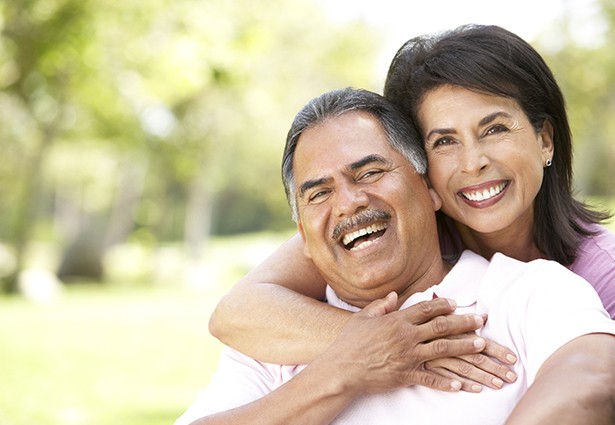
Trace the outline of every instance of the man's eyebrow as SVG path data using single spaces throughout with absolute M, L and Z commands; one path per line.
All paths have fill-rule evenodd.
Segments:
M 299 188 L 299 197 L 303 197 L 305 193 L 306 192 L 312 188 L 318 186 L 323 185 L 331 181 L 331 178 L 320 178 L 316 179 L 308 180 L 301 184 Z
M 351 171 L 357 170 L 369 164 L 373 163 L 390 164 L 391 162 L 382 156 L 377 154 L 370 154 L 348 165 L 347 169 Z M 315 187 L 329 183 L 333 179 L 324 177 L 320 178 L 308 180 L 302 183 L 299 188 L 299 197 L 303 197 L 306 192 L 311 189 Z
M 392 162 L 382 156 L 377 154 L 370 154 L 348 165 L 348 170 L 356 170 L 361 168 L 369 164 L 374 163 L 389 164 Z

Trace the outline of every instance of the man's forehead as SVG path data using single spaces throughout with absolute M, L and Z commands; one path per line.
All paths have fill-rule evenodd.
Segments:
M 313 159 L 323 159 L 328 156 L 321 154 L 328 152 L 340 154 L 346 159 L 346 163 L 350 163 L 372 153 L 383 153 L 393 150 L 388 141 L 387 136 L 378 119 L 365 112 L 359 111 L 352 111 L 336 117 L 329 118 L 305 130 L 298 140 L 295 156 L 320 151 L 321 155 Z

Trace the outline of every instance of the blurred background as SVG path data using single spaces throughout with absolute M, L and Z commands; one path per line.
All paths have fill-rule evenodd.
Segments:
M 615 0 L 561 0 L 502 2 L 433 0 L 429 2 L 346 0 L 0 0 L 0 381 L 0 424 L 169 424 L 184 411 L 215 366 L 220 345 L 207 331 L 207 320 L 217 300 L 235 282 L 295 231 L 279 177 L 279 164 L 287 130 L 295 113 L 305 102 L 324 91 L 348 85 L 381 92 L 388 63 L 399 46 L 410 37 L 472 22 L 502 25 L 532 43 L 545 57 L 565 92 L 575 140 L 575 178 L 579 198 L 610 208 L 615 207 Z

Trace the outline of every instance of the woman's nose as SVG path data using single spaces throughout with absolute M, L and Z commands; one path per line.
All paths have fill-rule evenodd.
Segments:
M 489 165 L 489 159 L 478 142 L 465 145 L 461 154 L 461 159 L 462 171 L 470 175 L 478 175 Z

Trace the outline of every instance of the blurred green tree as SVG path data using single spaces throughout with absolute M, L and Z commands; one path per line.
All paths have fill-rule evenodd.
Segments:
M 571 29 L 572 10 L 556 23 L 556 28 L 549 29 L 545 38 L 557 37 L 557 43 L 549 42 L 544 43 L 548 52 L 545 56 L 552 67 L 566 97 L 575 146 L 575 183 L 582 196 L 615 197 L 615 139 L 615 119 L 615 50 L 613 46 L 615 42 L 615 3 L 611 0 L 598 0 L 599 11 L 597 15 L 601 21 L 594 24 L 598 29 L 591 40 L 583 39 Z
M 18 0 L 0 4 L 0 148 L 3 159 L 0 164 L 0 236 L 15 252 L 16 266 L 3 280 L 3 290 L 13 292 L 32 238 L 46 238 L 64 247 L 58 274 L 67 278 L 74 274 L 99 280 L 103 275 L 102 256 L 110 247 L 129 238 L 145 244 L 183 239 L 189 255 L 199 257 L 207 237 L 213 232 L 228 233 L 291 226 L 279 177 L 279 159 L 286 131 L 296 110 L 308 99 L 325 90 L 347 85 L 370 87 L 379 40 L 365 24 L 354 22 L 342 24 L 331 23 L 314 2 L 298 0 L 290 4 L 282 0 L 228 1 L 169 0 L 108 2 L 99 0 Z

